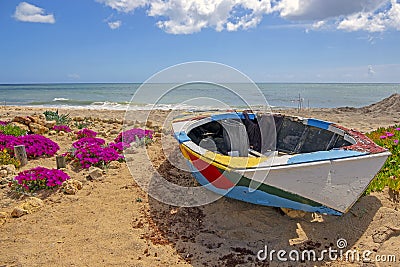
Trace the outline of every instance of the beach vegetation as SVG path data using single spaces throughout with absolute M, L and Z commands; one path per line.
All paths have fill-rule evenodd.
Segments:
M 119 142 L 127 144 L 132 144 L 133 142 L 135 146 L 144 146 L 151 143 L 152 141 L 153 135 L 153 131 L 151 130 L 146 130 L 139 128 L 132 128 L 132 129 L 119 133 L 117 137 L 114 140 L 114 142 L 119 143 Z
M 17 137 L 12 135 L 8 135 L 0 134 L 0 150 L 2 151 L 6 150 L 10 155 L 14 156 L 14 146 L 20 145 L 24 145 L 26 150 L 27 157 L 32 159 L 43 156 L 53 156 L 60 148 L 57 143 L 48 138 L 41 135 L 36 134 L 20 136 Z
M 75 133 L 77 138 L 79 139 L 87 137 L 91 138 L 95 138 L 97 136 L 97 132 L 94 131 L 87 128 L 85 128 L 80 130 L 76 132 Z
M 55 125 L 52 129 L 57 132 L 63 131 L 64 132 L 68 133 L 72 131 L 68 125 Z
M 4 149 L 0 151 L 0 165 L 7 165 L 11 164 L 18 168 L 20 167 L 20 161 L 19 161 L 10 154 L 7 149 Z
M 113 161 L 124 161 L 123 150 L 129 146 L 128 144 L 118 143 L 114 143 L 106 144 L 105 140 L 100 138 L 96 138 L 97 132 L 86 128 L 76 133 L 78 140 L 73 143 L 71 149 L 66 153 L 64 155 L 67 161 L 79 168 L 86 169 L 90 168 L 92 166 L 101 168 L 105 168 Z
M 91 121 L 86 120 L 79 122 L 75 122 L 74 125 L 77 129 L 81 130 L 82 129 L 87 128 L 93 123 L 89 122 Z
M 398 144 L 400 137 L 400 129 L 399 125 L 385 128 L 380 128 L 366 135 L 373 140 L 377 144 L 389 150 L 391 154 L 379 172 L 372 181 L 366 191 L 367 195 L 368 194 L 373 191 L 382 191 L 386 187 L 396 192 L 400 192 L 400 145 Z
M 43 113 L 45 116 L 47 121 L 56 121 L 56 125 L 69 125 L 69 124 L 71 121 L 70 115 L 68 114 L 60 114 L 57 109 L 57 111 L 53 111 L 47 110 Z
M 32 193 L 40 190 L 47 189 L 53 189 L 59 187 L 62 183 L 71 178 L 68 174 L 61 170 L 53 169 L 49 169 L 39 166 L 37 167 L 20 172 L 13 180 L 10 184 L 11 189 L 20 193 Z
M 17 126 L 10 124 L 4 124 L 6 125 L 0 124 L 0 132 L 5 135 L 20 136 L 24 135 L 26 134 L 26 130 L 24 130 Z

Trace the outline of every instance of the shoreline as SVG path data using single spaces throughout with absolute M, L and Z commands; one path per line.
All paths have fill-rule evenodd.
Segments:
M 314 108 L 298 110 L 297 108 L 280 109 L 278 108 L 271 108 L 271 112 L 297 116 L 307 118 L 314 118 L 328 121 L 342 125 L 348 128 L 355 129 L 365 133 L 376 129 L 380 127 L 385 127 L 400 123 L 400 113 L 383 107 L 373 111 L 369 111 L 364 108 L 344 107 L 339 108 Z M 11 117 L 22 116 L 33 113 L 42 113 L 47 110 L 55 111 L 57 110 L 61 113 L 70 115 L 70 117 L 77 117 L 89 119 L 97 118 L 102 119 L 118 119 L 123 121 L 126 114 L 127 110 L 100 109 L 76 108 L 56 108 L 38 107 L 16 106 L 0 106 L 0 120 L 4 120 Z M 152 110 L 142 109 L 129 111 L 129 117 L 133 113 L 142 119 L 144 114 L 150 114 L 155 115 L 155 119 L 150 116 L 150 120 L 160 120 L 164 119 L 172 112 L 184 112 L 188 110 L 172 110 L 156 109 Z

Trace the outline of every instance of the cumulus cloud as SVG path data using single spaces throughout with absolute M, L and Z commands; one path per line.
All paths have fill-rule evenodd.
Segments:
M 230 31 L 235 31 L 239 29 L 246 29 L 257 26 L 262 19 L 263 15 L 272 13 L 271 0 L 175 0 L 168 0 L 164 1 L 160 0 L 96 0 L 118 11 L 128 13 L 133 11 L 138 8 L 146 7 L 148 16 L 159 18 L 157 26 L 169 33 L 176 34 L 188 34 L 201 31 L 204 28 L 213 28 L 217 31 L 227 30 Z
M 392 0 L 391 4 L 389 9 L 372 12 L 359 12 L 351 15 L 341 21 L 338 25 L 338 29 L 349 31 L 357 31 L 362 30 L 370 32 L 382 32 L 390 28 L 400 30 L 400 4 L 395 1 L 397 0 Z
M 109 27 L 113 30 L 118 29 L 122 24 L 123 23 L 119 20 L 110 22 L 107 23 Z
M 168 33 L 177 34 L 189 34 L 198 32 L 205 28 L 212 28 L 218 31 L 231 31 L 244 30 L 255 27 L 261 23 L 265 15 L 274 14 L 293 23 L 303 24 L 306 20 L 310 30 L 322 30 L 334 27 L 340 30 L 351 31 L 357 31 L 380 32 L 389 29 L 400 30 L 400 4 L 395 0 L 275 0 L 95 0 L 119 12 L 129 13 L 139 8 L 145 9 L 147 15 L 157 19 L 156 25 Z
M 338 24 L 338 29 L 342 29 L 348 31 L 355 31 L 364 30 L 370 32 L 381 32 L 385 30 L 386 28 L 384 20 L 382 18 L 382 14 L 379 14 L 375 16 L 369 13 L 361 12 L 360 13 L 354 14 L 345 19 Z
M 52 24 L 55 23 L 55 19 L 53 14 L 46 14 L 45 10 L 44 9 L 28 3 L 26 2 L 21 2 L 16 8 L 14 15 L 14 18 L 19 21 L 27 22 L 42 23 L 48 23 Z
M 261 21 L 263 14 L 271 12 L 271 4 L 269 0 L 263 0 L 259 1 L 255 0 L 250 1 L 240 0 L 236 1 L 226 0 L 216 0 L 210 1 L 204 0 L 198 1 L 194 0 L 190 1 L 171 0 L 167 2 L 151 2 L 148 14 L 155 17 L 165 17 L 169 19 L 159 21 L 157 25 L 167 32 L 175 34 L 197 32 L 204 28 L 208 27 L 213 28 L 217 31 L 227 30 L 230 31 L 235 31 L 239 29 L 248 29 L 256 26 Z
M 275 10 L 279 12 L 282 17 L 292 20 L 321 20 L 341 16 L 345 16 L 362 11 L 370 11 L 374 10 L 387 1 L 387 0 L 314 0 L 282 0 L 277 3 Z
M 97 2 L 102 3 L 118 11 L 127 13 L 132 11 L 136 9 L 136 8 L 143 7 L 149 3 L 151 1 L 147 0 L 96 0 Z

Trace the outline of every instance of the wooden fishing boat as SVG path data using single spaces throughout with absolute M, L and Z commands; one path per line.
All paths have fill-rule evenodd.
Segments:
M 233 111 L 235 112 L 184 114 L 174 119 L 172 123 L 175 137 L 179 143 L 180 149 L 197 181 L 208 189 L 224 196 L 255 204 L 337 215 L 345 214 L 361 196 L 373 178 L 383 165 L 390 153 L 358 131 L 348 129 L 330 122 L 309 118 L 304 118 L 274 114 L 260 114 Z

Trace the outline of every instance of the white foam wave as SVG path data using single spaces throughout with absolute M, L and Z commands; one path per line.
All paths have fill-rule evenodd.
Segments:
M 69 99 L 67 98 L 55 98 L 51 101 L 55 102 L 58 101 L 69 101 Z

